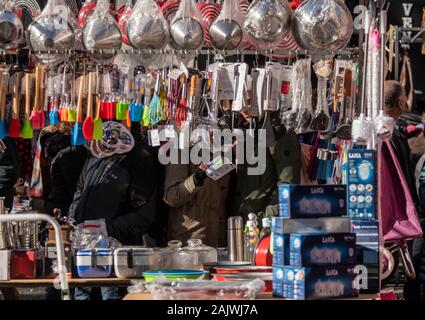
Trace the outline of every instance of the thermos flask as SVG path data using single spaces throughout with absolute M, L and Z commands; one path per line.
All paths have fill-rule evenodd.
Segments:
M 233 216 L 228 218 L 228 255 L 230 261 L 243 261 L 243 221 L 242 217 L 238 216 Z

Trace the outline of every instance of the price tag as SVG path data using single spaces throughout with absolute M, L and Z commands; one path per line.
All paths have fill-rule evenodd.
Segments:
M 185 65 L 184 66 L 183 62 L 180 62 L 180 68 L 181 72 L 185 75 L 186 78 L 189 78 L 189 72 Z
M 174 129 L 174 126 L 172 125 L 166 125 L 164 131 L 165 129 L 165 137 L 167 138 L 174 139 L 176 137 L 176 133 Z
M 175 68 L 169 72 L 169 77 L 174 80 L 178 80 L 181 75 L 183 74 L 182 70 Z
M 160 146 L 160 142 L 159 131 L 156 129 L 151 129 L 153 130 L 149 130 L 150 144 L 150 145 L 155 147 L 156 146 Z

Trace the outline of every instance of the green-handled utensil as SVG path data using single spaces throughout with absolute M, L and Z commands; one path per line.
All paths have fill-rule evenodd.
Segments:
M 103 123 L 101 118 L 100 117 L 101 98 L 100 97 L 100 77 L 98 71 L 96 74 L 96 100 L 95 102 L 96 106 L 96 110 L 95 117 L 93 125 L 93 140 L 97 141 L 102 139 L 103 137 Z
M 30 115 L 31 94 L 30 89 L 30 74 L 26 72 L 25 77 L 25 112 L 23 124 L 21 131 L 21 137 L 25 139 L 32 139 L 33 137 L 33 130 L 31 122 L 29 119 Z

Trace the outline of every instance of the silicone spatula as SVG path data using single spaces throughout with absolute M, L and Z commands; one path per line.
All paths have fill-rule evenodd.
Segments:
M 92 90 L 93 82 L 93 73 L 91 72 L 89 73 L 88 86 L 87 111 L 86 118 L 83 124 L 82 129 L 83 135 L 86 140 L 89 141 L 93 140 L 94 122 L 92 114 L 93 112 L 93 94 Z
M 43 78 L 43 71 L 42 67 L 38 66 L 37 65 L 35 72 L 35 78 L 36 76 L 35 85 L 35 92 L 34 105 L 30 118 L 32 125 L 33 129 L 40 129 L 44 127 L 44 113 L 41 107 L 41 103 L 42 99 L 41 94 L 41 86 Z
M 25 139 L 32 139 L 33 135 L 33 130 L 31 121 L 29 120 L 30 114 L 31 93 L 30 90 L 30 74 L 26 72 L 25 77 L 25 112 L 23 124 L 21 132 L 21 137 Z
M 19 79 L 16 73 L 13 86 L 13 90 L 12 111 L 12 116 L 11 121 L 9 127 L 9 136 L 13 138 L 19 138 L 20 136 L 20 131 L 19 110 L 19 96 L 20 94 L 18 90 L 18 83 Z
M 85 76 L 83 75 L 80 80 L 78 94 L 77 110 L 76 115 L 76 121 L 72 130 L 71 135 L 71 144 L 74 146 L 83 145 L 85 144 L 85 140 L 82 131 L 82 106 L 83 92 L 84 82 Z
M 6 125 L 5 116 L 6 89 L 5 87 L 4 78 L 3 74 L 0 74 L 0 139 L 2 139 L 8 136 L 8 129 Z

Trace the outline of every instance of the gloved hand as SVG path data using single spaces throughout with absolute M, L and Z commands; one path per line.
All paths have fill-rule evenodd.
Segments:
M 204 182 L 207 177 L 206 170 L 208 166 L 206 164 L 202 163 L 201 162 L 200 166 L 195 169 L 194 176 L 193 175 L 194 184 L 197 186 L 202 186 Z

